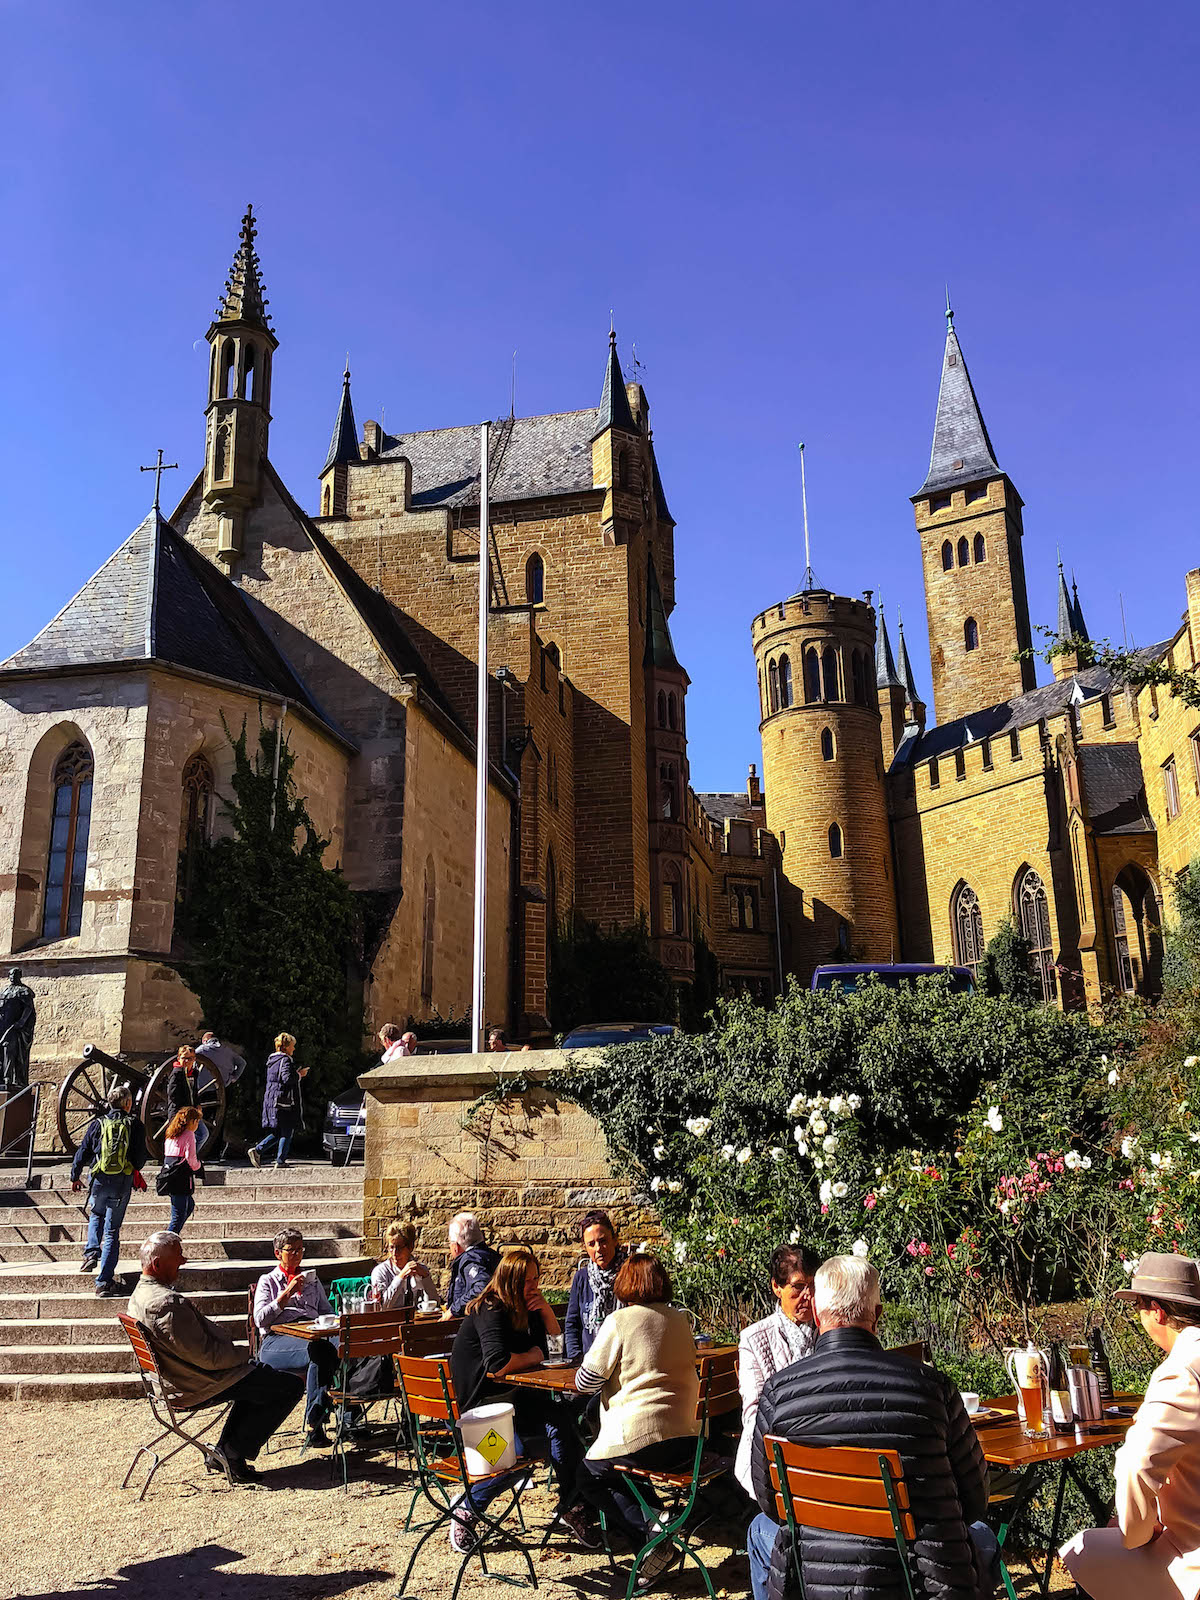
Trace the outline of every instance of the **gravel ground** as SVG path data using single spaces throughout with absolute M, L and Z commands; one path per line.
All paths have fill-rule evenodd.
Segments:
M 391 1454 L 357 1455 L 349 1494 L 331 1483 L 327 1451 L 301 1457 L 293 1439 L 257 1462 L 273 1489 L 229 1489 L 202 1469 L 195 1451 L 186 1451 L 159 1472 L 144 1503 L 119 1486 L 135 1446 L 151 1437 L 148 1412 L 141 1403 L 115 1401 L 13 1404 L 4 1412 L 9 1441 L 0 1455 L 0 1503 L 9 1532 L 0 1578 L 0 1596 L 37 1600 L 80 1600 L 101 1595 L 122 1600 L 325 1600 L 393 1600 L 417 1535 L 401 1531 L 410 1496 L 409 1475 L 394 1470 Z M 602 1555 L 559 1540 L 534 1559 L 543 1600 L 605 1600 L 624 1595 L 629 1565 L 619 1560 L 619 1576 L 609 1572 Z M 741 1600 L 750 1593 L 742 1527 L 733 1520 L 710 1523 L 702 1548 L 719 1596 Z M 413 1600 L 448 1600 L 458 1566 L 441 1534 L 427 1544 L 408 1588 Z M 532 1544 L 537 1544 L 551 1511 L 541 1472 L 524 1500 Z M 471 1565 L 461 1591 L 463 1600 L 489 1600 L 518 1592 L 492 1582 Z M 692 1570 L 668 1576 L 659 1594 L 703 1597 L 702 1579 Z M 1021 1596 L 1035 1593 L 1023 1566 L 1014 1565 L 1013 1578 Z M 498 1571 L 518 1571 L 511 1553 L 496 1559 Z M 299 1408 L 288 1426 L 300 1426 Z

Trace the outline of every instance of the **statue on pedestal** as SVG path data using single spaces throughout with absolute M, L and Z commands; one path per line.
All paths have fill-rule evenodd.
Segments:
M 0 1089 L 12 1096 L 28 1085 L 30 1059 L 36 1019 L 35 997 L 32 990 L 21 981 L 21 969 L 15 967 L 10 970 L 8 985 L 0 991 Z

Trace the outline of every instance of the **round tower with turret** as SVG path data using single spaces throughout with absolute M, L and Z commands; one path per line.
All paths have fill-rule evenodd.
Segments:
M 784 600 L 753 619 L 752 638 L 758 674 L 767 826 L 779 842 L 782 859 L 780 894 L 783 966 L 806 984 L 816 964 L 841 960 L 893 961 L 900 958 L 877 687 L 875 614 L 868 598 L 854 599 L 813 588 Z

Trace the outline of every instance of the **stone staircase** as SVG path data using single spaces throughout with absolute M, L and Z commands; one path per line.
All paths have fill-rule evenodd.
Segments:
M 115 1318 L 125 1299 L 96 1299 L 92 1277 L 79 1271 L 86 1232 L 85 1193 L 73 1194 L 65 1165 L 35 1172 L 31 1189 L 4 1188 L 9 1175 L 0 1172 L 0 1400 L 73 1399 L 140 1395 L 141 1388 L 131 1350 Z M 197 1210 L 183 1231 L 187 1261 L 178 1284 L 204 1313 L 244 1342 L 248 1286 L 274 1264 L 272 1240 L 278 1228 L 295 1224 L 306 1236 L 305 1268 L 315 1268 L 324 1281 L 367 1273 L 374 1262 L 362 1254 L 362 1168 L 302 1162 L 280 1171 L 237 1166 L 209 1168 L 206 1183 L 196 1190 Z M 154 1167 L 147 1167 L 148 1192 L 133 1195 L 123 1224 L 119 1271 L 131 1288 L 139 1272 L 137 1249 L 145 1235 L 167 1225 L 169 1201 L 153 1193 Z

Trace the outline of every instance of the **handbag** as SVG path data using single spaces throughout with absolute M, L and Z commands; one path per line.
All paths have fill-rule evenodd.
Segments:
M 191 1192 L 191 1181 L 192 1171 L 187 1161 L 180 1156 L 167 1162 L 160 1168 L 155 1181 L 156 1192 L 161 1196 L 178 1196 Z

